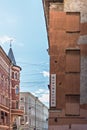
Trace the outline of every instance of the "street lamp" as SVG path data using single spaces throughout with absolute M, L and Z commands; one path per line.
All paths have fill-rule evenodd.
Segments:
M 38 129 L 37 128 L 36 123 L 37 118 L 36 120 L 36 104 L 37 106 L 36 102 L 38 98 L 39 97 L 35 97 L 35 126 L 34 130 Z

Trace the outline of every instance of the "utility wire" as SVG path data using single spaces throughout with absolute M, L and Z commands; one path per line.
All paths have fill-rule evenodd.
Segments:
M 40 63 L 35 63 L 23 62 L 16 62 L 19 63 L 23 64 L 27 65 L 25 64 L 37 66 L 39 65 L 39 66 L 43 65 L 41 66 L 45 65 L 48 65 L 50 63 L 46 62 Z

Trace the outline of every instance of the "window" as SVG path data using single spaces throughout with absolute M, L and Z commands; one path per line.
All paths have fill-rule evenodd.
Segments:
M 20 102 L 16 101 L 16 109 L 20 108 L 19 107 L 19 103 Z
M 24 106 L 20 106 L 20 109 L 23 110 L 24 110 Z
M 58 2 L 64 2 L 64 0 L 58 0 Z
M 5 78 L 3 74 L 2 76 L 2 82 L 1 83 L 3 88 L 4 88 L 5 82 Z
M 1 103 L 1 94 L 0 96 L 0 105 Z
M 17 73 L 17 78 L 19 81 L 20 77 L 20 73 Z
M 79 73 L 67 73 L 65 77 L 66 82 L 65 87 L 66 85 L 66 90 L 67 94 L 74 94 L 72 93 L 76 94 L 80 94 L 80 77 Z
M 9 82 L 8 77 L 6 80 L 6 87 L 8 90 Z
M 15 109 L 16 107 L 16 102 L 12 102 L 11 105 L 12 109 Z
M 15 79 L 17 79 L 17 71 L 15 74 Z
M 15 80 L 19 79 L 20 75 L 18 72 L 12 72 L 12 79 L 17 79 Z
M 59 2 L 63 3 L 65 1 L 63 0 L 51 0 L 49 1 L 55 2 Z
M 74 116 L 79 116 L 80 112 L 80 96 L 78 95 L 66 95 L 66 99 L 65 97 L 66 101 L 66 115 L 69 116 L 69 115 Z
M 3 76 L 3 87 L 5 87 L 5 76 Z
M 21 96 L 20 101 L 24 102 L 24 97 L 22 97 Z
M 20 124 L 23 125 L 24 125 L 24 117 L 22 115 L 20 119 Z
M 78 49 L 71 48 L 73 49 L 69 48 L 67 49 L 66 50 L 66 72 L 70 73 L 69 72 L 75 73 L 73 72 L 80 72 L 80 50 Z
M 66 15 L 66 31 L 69 32 L 76 33 L 74 32 L 79 32 L 80 30 L 80 13 L 78 12 L 67 12 Z
M 0 85 L 1 83 L 1 72 L 0 74 Z
M 14 79 L 14 72 L 12 72 L 12 79 Z
M 27 120 L 27 116 L 25 116 L 25 123 L 27 123 L 28 119 Z
M 29 120 L 29 124 L 32 125 L 31 122 L 32 124 L 32 119 L 30 117 Z
M 19 94 L 19 88 L 20 87 L 16 86 L 15 93 L 18 94 Z
M 1 111 L 1 119 L 4 119 L 4 113 L 5 112 Z
M 9 107 L 9 100 L 10 99 L 6 98 L 6 106 Z

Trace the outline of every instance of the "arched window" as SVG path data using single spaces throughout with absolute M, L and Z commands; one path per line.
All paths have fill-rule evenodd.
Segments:
M 15 91 L 16 94 L 19 94 L 19 88 L 20 87 L 16 86 Z

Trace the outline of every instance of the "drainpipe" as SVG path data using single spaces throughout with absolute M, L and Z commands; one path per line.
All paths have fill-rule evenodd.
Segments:
M 36 116 L 37 110 L 36 111 L 37 107 L 36 109 L 38 97 L 35 97 L 35 126 L 34 130 L 37 130 L 37 126 L 36 121 L 37 123 L 37 116 L 36 118 L 37 114 Z
M 11 71 L 12 65 L 11 63 L 9 70 L 9 130 L 11 130 Z

